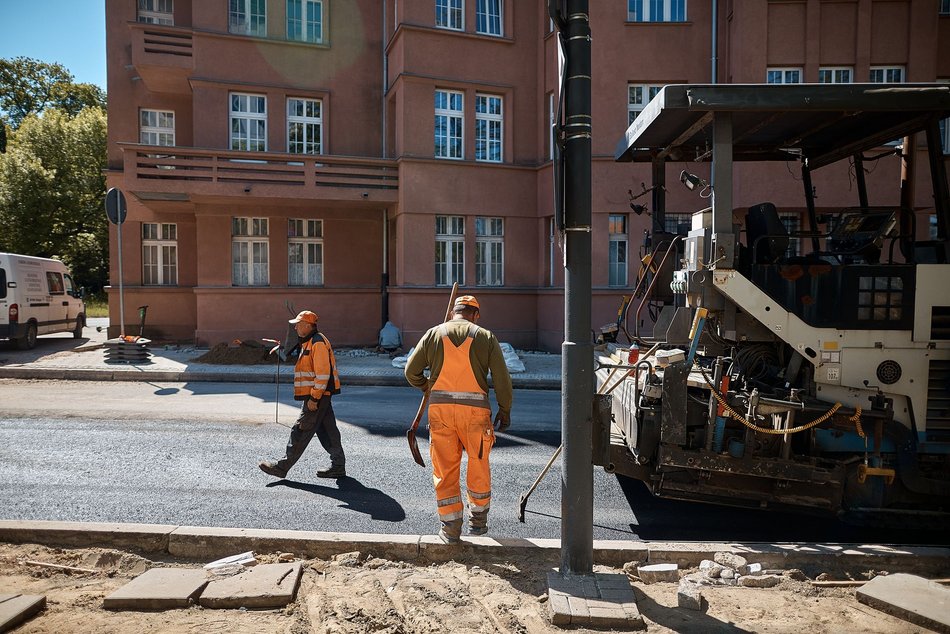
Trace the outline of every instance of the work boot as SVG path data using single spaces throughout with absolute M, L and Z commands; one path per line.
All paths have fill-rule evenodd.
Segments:
M 487 534 L 488 530 L 487 522 L 488 512 L 489 511 L 471 512 L 469 522 L 469 535 L 478 536 Z
M 341 478 L 346 476 L 345 467 L 341 465 L 334 465 L 329 468 L 316 471 L 319 478 Z
M 442 525 L 437 537 L 444 543 L 449 544 L 458 544 L 461 540 L 460 538 L 462 526 L 462 519 L 460 518 L 454 520 L 442 521 Z
M 276 462 L 272 461 L 263 461 L 259 463 L 259 468 L 264 472 L 269 475 L 280 478 L 286 478 L 287 474 L 286 470 L 280 468 Z

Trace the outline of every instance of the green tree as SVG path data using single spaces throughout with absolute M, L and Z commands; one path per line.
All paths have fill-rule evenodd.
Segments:
M 84 108 L 89 107 L 105 108 L 106 102 L 105 93 L 96 85 L 85 83 L 75 83 L 73 75 L 59 63 L 48 63 L 25 57 L 17 57 L 10 59 L 0 59 L 0 111 L 6 114 L 6 118 L 14 130 L 18 128 L 23 120 L 30 114 L 39 114 L 50 108 L 58 108 L 74 116 Z
M 78 283 L 96 291 L 106 283 L 108 272 L 108 227 L 104 212 L 106 153 L 106 114 L 100 107 L 86 107 L 75 116 L 57 109 L 49 109 L 41 116 L 31 114 L 25 118 L 10 140 L 6 154 L 0 155 L 0 250 L 62 259 L 69 265 Z

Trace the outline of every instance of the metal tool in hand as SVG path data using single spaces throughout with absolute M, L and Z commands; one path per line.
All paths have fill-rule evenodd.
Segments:
M 407 431 L 407 438 L 414 461 L 421 466 L 426 466 L 419 449 L 416 437 L 416 432 L 426 408 L 429 398 L 430 389 L 427 387 L 416 415 L 412 423 Z M 453 284 L 444 319 L 444 323 L 448 321 L 451 315 L 458 289 L 458 282 Z

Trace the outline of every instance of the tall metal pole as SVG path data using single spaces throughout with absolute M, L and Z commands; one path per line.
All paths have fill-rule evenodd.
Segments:
M 561 575 L 592 575 L 593 555 L 593 478 L 592 453 L 593 348 L 591 337 L 591 41 L 587 0 L 567 0 L 566 69 L 564 132 L 565 174 L 565 340 L 562 345 L 562 430 Z

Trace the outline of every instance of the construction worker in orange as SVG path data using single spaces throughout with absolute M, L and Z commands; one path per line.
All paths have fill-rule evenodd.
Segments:
M 316 476 L 324 478 L 345 478 L 345 458 L 340 435 L 331 402 L 332 395 L 340 393 L 340 385 L 334 354 L 329 341 L 317 328 L 318 316 L 312 311 L 304 310 L 288 322 L 293 324 L 300 341 L 300 352 L 294 371 L 294 399 L 302 402 L 301 412 L 291 431 L 284 458 L 273 461 L 264 461 L 259 464 L 261 470 L 272 476 L 285 478 L 289 469 L 299 460 L 315 434 L 323 447 L 330 455 L 331 464 L 329 468 L 316 471 Z
M 460 486 L 460 471 L 463 448 L 468 457 L 466 483 L 470 535 L 484 535 L 488 529 L 488 515 L 491 498 L 491 479 L 489 456 L 495 440 L 494 430 L 503 431 L 509 427 L 513 394 L 510 378 L 498 340 L 490 331 L 477 325 L 480 316 L 478 300 L 470 294 L 456 298 L 449 321 L 429 329 L 422 337 L 407 361 L 405 376 L 411 385 L 424 391 L 430 390 L 428 413 L 430 436 L 430 452 L 437 505 L 441 526 L 438 536 L 444 543 L 458 543 L 461 536 L 464 510 Z M 489 371 L 493 382 L 498 408 L 493 427 L 488 390 Z M 430 371 L 428 379 L 423 372 L 427 367 Z

